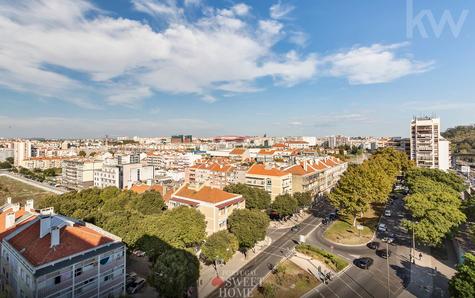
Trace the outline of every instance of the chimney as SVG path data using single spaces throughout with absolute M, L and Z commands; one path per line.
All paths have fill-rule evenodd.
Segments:
M 7 204 L 11 204 L 12 202 L 12 198 L 11 197 L 7 197 Z
M 20 203 L 16 203 L 11 207 L 13 208 L 13 212 L 15 212 L 19 211 L 20 207 Z
M 5 219 L 5 229 L 9 229 L 11 227 L 15 225 L 15 213 L 13 212 L 8 212 Z
M 29 212 L 34 211 L 34 200 L 30 199 L 26 201 L 25 207 L 25 211 Z
M 47 216 L 45 217 L 41 217 L 40 222 L 40 238 L 42 238 L 50 232 L 51 224 L 51 216 Z
M 56 246 L 60 244 L 60 228 L 56 226 L 51 228 L 51 248 Z
M 307 171 L 308 167 L 307 160 L 304 160 L 303 165 L 304 170 Z

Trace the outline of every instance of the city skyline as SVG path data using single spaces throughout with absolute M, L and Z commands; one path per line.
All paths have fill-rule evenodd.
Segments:
M 475 72 L 467 61 L 474 61 L 474 20 L 470 14 L 462 18 L 464 11 L 472 11 L 473 2 L 434 3 L 428 8 L 421 2 L 403 1 L 396 3 L 351 2 L 293 1 L 171 1 L 134 0 L 130 1 L 81 1 L 69 2 L 15 1 L 0 4 L 1 40 L 0 65 L 0 136 L 5 137 L 101 137 L 105 135 L 156 136 L 180 133 L 203 136 L 226 135 L 338 135 L 410 136 L 408 124 L 414 115 L 435 114 L 442 119 L 442 130 L 458 125 L 472 124 L 475 109 L 474 88 L 470 81 Z M 437 28 L 431 27 L 431 17 L 441 25 L 441 16 L 448 13 L 459 27 L 455 32 L 448 25 Z M 408 31 L 409 14 L 427 13 L 420 24 Z

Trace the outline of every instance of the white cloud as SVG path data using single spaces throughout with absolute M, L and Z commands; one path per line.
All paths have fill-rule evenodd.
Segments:
M 288 125 L 295 126 L 302 126 L 303 124 L 302 122 L 298 121 L 293 121 L 288 123 L 290 124 Z
M 408 45 L 407 43 L 389 44 L 391 45 L 374 44 L 368 47 L 355 47 L 347 51 L 328 56 L 324 60 L 329 66 L 329 75 L 337 77 L 343 77 L 347 78 L 350 84 L 369 84 L 389 82 L 408 75 L 426 72 L 431 69 L 433 62 L 424 62 L 416 61 L 408 57 L 398 57 L 396 54 L 397 50 Z
M 0 3 L 0 84 L 19 91 L 36 93 L 41 96 L 63 99 L 75 98 L 69 101 L 80 103 L 84 106 L 99 104 L 89 98 L 113 104 L 132 105 L 156 92 L 166 92 L 174 94 L 191 94 L 208 101 L 216 96 L 214 92 L 250 92 L 261 89 L 255 85 L 256 80 L 265 77 L 272 77 L 277 85 L 292 85 L 312 78 L 316 71 L 316 58 L 315 54 L 303 55 L 295 52 L 281 53 L 275 51 L 273 46 L 281 40 L 282 24 L 274 20 L 249 20 L 242 18 L 250 13 L 250 7 L 241 3 L 222 10 L 206 7 L 202 16 L 192 21 L 186 19 L 185 7 L 179 7 L 176 0 L 131 0 L 135 9 L 158 19 L 166 24 L 159 31 L 144 22 L 116 17 L 95 7 L 89 1 L 33 0 L 22 0 Z M 198 1 L 188 1 L 187 5 L 198 4 Z
M 302 47 L 306 46 L 308 39 L 308 35 L 305 33 L 301 31 L 293 31 L 291 32 L 290 33 L 289 40 L 290 42 L 299 46 Z
M 279 2 L 275 4 L 270 7 L 270 14 L 271 18 L 276 19 L 281 19 L 287 16 L 290 12 L 294 10 L 295 7 L 291 5 L 287 4 L 283 4 L 283 3 L 279 1 Z

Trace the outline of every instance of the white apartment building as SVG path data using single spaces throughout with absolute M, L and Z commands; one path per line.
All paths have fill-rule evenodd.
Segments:
M 31 142 L 27 141 L 23 142 L 14 142 L 14 165 L 16 166 L 20 166 L 23 160 L 31 158 L 31 152 L 32 148 L 31 146 Z
M 155 172 L 153 166 L 145 166 L 139 163 L 122 164 L 120 159 L 106 159 L 100 168 L 94 171 L 94 186 L 101 188 L 112 186 L 122 189 L 129 188 L 134 184 L 141 182 L 151 182 L 154 178 Z
M 61 168 L 64 158 L 58 157 L 32 157 L 28 159 L 24 159 L 19 165 L 30 170 L 36 169 L 47 170 L 45 169 L 56 168 Z
M 119 238 L 93 225 L 55 214 L 52 208 L 44 209 L 38 212 L 33 208 L 33 203 L 30 199 L 23 208 L 18 204 L 11 204 L 11 201 L 0 207 L 0 217 L 5 220 L 0 229 L 1 256 L 0 261 L 0 290 L 5 297 L 73 297 L 77 298 L 104 297 L 122 297 L 125 293 L 125 271 L 126 267 L 125 254 L 126 247 Z
M 417 167 L 432 168 L 448 171 L 450 165 L 450 153 L 449 149 L 450 143 L 440 135 L 440 118 L 422 117 L 418 118 L 414 118 L 411 122 L 410 154 L 411 160 L 415 160 Z
M 62 163 L 62 184 L 69 186 L 83 188 L 88 187 L 94 185 L 94 172 L 98 170 L 102 169 L 103 161 L 98 161 L 91 159 L 76 159 L 72 160 L 64 160 Z

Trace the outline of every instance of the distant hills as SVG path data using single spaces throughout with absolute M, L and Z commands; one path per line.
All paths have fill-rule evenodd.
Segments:
M 444 138 L 448 139 L 451 143 L 452 153 L 456 155 L 475 155 L 475 125 L 469 125 L 465 126 L 459 126 L 452 128 L 447 129 L 442 135 Z

